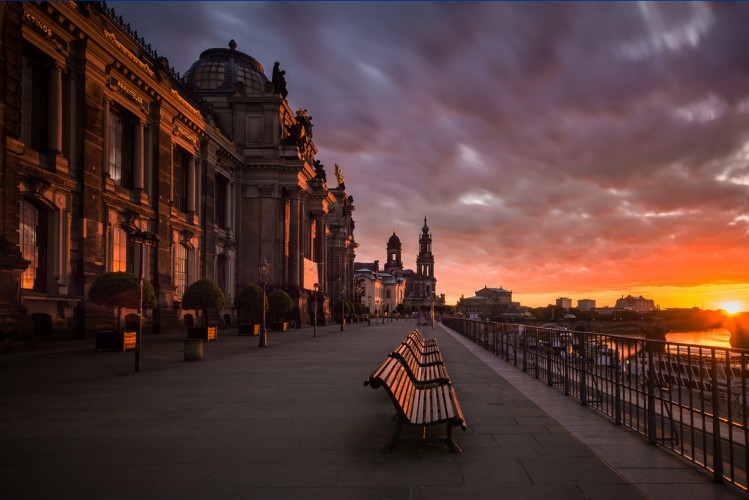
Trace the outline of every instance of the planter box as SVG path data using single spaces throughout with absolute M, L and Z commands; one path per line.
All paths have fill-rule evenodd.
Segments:
M 117 332 L 110 330 L 101 330 L 96 332 L 96 345 L 95 350 L 98 351 L 101 349 L 106 350 L 114 350 L 123 352 L 136 349 L 136 332 L 134 331 Z
M 246 335 L 259 336 L 260 332 L 260 324 L 240 324 L 238 328 L 238 335 Z
M 271 323 L 271 325 L 270 329 L 273 331 L 277 331 L 286 332 L 288 329 L 288 322 L 277 322 L 275 323 Z
M 209 326 L 207 327 L 198 327 L 188 328 L 187 337 L 189 339 L 200 339 L 204 341 L 204 342 L 208 342 L 217 340 L 217 334 L 218 326 Z

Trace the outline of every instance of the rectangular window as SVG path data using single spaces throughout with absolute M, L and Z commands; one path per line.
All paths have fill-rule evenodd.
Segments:
M 215 186 L 215 209 L 216 223 L 218 227 L 224 229 L 227 227 L 226 220 L 226 206 L 228 201 L 226 198 L 226 191 L 228 183 L 225 178 L 221 176 L 217 176 Z
M 127 263 L 128 245 L 126 232 L 121 227 L 115 227 L 113 231 L 113 245 L 112 272 L 123 271 L 128 271 Z
M 109 116 L 109 137 L 108 172 L 115 184 L 129 189 L 132 188 L 133 166 L 133 147 L 134 127 L 132 119 L 125 113 L 111 106 Z
M 188 257 L 187 248 L 181 244 L 177 244 L 175 247 L 174 272 L 175 298 L 179 300 L 183 296 L 187 286 L 188 264 Z
M 46 213 L 41 211 L 25 200 L 20 201 L 19 242 L 23 258 L 31 263 L 21 275 L 21 287 L 25 289 L 32 289 L 38 291 L 46 291 L 46 250 L 48 229 Z
M 30 262 L 28 268 L 22 273 L 21 280 L 21 287 L 25 289 L 33 289 L 36 278 L 36 273 L 38 266 L 38 251 L 36 235 L 37 235 L 38 211 L 28 202 L 22 200 L 20 204 L 20 227 L 19 231 L 21 252 L 24 259 Z
M 48 136 L 49 88 L 49 59 L 34 48 L 27 46 L 23 49 L 22 60 L 21 105 L 21 137 L 24 143 L 37 152 L 46 152 Z
M 176 146 L 173 151 L 173 200 L 175 208 L 182 212 L 187 212 L 187 186 L 188 164 L 188 156 L 186 152 Z

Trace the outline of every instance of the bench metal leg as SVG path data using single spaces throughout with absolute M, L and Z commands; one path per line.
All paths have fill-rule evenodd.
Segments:
M 384 449 L 383 447 L 382 453 L 386 453 L 393 454 L 395 453 L 396 445 L 400 437 L 403 426 L 403 420 L 397 417 L 397 423 L 395 431 L 388 444 Z
M 446 440 L 451 453 L 462 453 L 462 449 L 458 446 L 454 439 L 452 434 L 453 426 L 447 423 L 447 435 Z

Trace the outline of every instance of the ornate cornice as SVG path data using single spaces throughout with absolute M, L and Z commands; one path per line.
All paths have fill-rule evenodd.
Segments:
M 117 40 L 115 33 L 108 32 L 105 28 L 104 33 L 105 37 L 122 53 L 132 62 L 136 64 L 140 69 L 144 71 L 152 77 L 156 77 L 154 73 L 146 63 L 141 60 L 125 46 Z
M 183 233 L 188 233 L 193 236 L 202 236 L 203 233 L 201 228 L 199 226 L 195 226 L 177 219 L 169 219 L 173 230 L 177 230 Z
M 77 180 L 61 176 L 38 167 L 27 163 L 21 162 L 19 169 L 21 172 L 26 173 L 30 177 L 36 178 L 47 182 L 51 185 L 57 187 L 61 187 L 69 191 L 77 192 L 80 190 L 80 186 Z
M 151 219 L 155 218 L 155 211 L 149 207 L 139 205 L 110 193 L 103 192 L 103 200 L 108 206 L 120 208 L 143 217 Z

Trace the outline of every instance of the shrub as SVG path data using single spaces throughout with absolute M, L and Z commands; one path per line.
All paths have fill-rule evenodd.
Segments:
M 202 314 L 202 326 L 206 326 L 206 309 L 220 309 L 224 306 L 225 300 L 223 292 L 216 284 L 207 279 L 201 279 L 188 286 L 182 298 L 182 309 L 190 309 L 201 310 Z
M 242 311 L 247 314 L 249 324 L 250 323 L 254 323 L 253 318 L 262 319 L 263 309 L 263 291 L 261 287 L 255 284 L 250 284 L 243 288 L 238 292 L 235 300 L 235 304 L 238 310 Z M 266 312 L 268 309 L 268 299 L 266 296 L 264 306 Z
M 116 308 L 117 312 L 115 331 L 119 331 L 122 308 L 137 308 L 139 296 L 139 279 L 132 273 L 119 271 L 104 273 L 96 278 L 89 291 L 89 299 L 96 304 Z M 151 309 L 158 305 L 154 289 L 149 280 L 143 280 L 142 308 Z
M 292 298 L 288 293 L 281 289 L 276 289 L 266 296 L 269 304 L 269 313 L 275 321 L 282 321 L 282 316 L 292 310 L 294 306 Z

